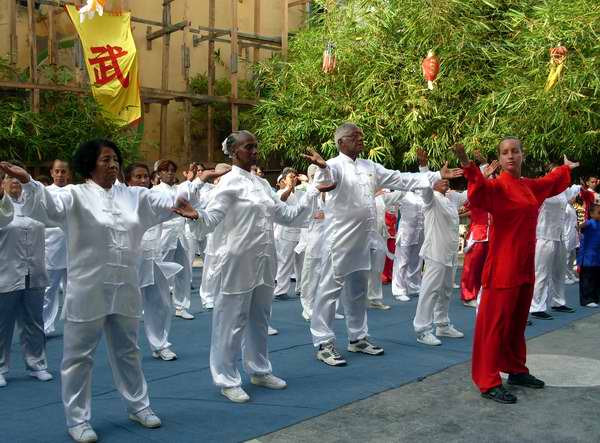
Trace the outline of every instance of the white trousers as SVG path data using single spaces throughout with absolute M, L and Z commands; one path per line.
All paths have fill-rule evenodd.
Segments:
M 138 345 L 139 319 L 113 314 L 89 322 L 73 322 L 66 320 L 64 326 L 64 350 L 61 370 L 62 390 L 62 399 L 65 410 L 67 426 L 73 427 L 91 419 L 91 401 L 92 373 L 95 352 L 103 332 L 106 336 L 108 355 L 115 385 L 125 402 L 130 413 L 136 413 L 150 406 L 146 381 L 142 372 L 140 351 Z
M 567 257 L 566 247 L 562 241 L 556 241 L 541 239 L 536 240 L 535 261 L 535 280 L 533 297 L 530 312 L 537 312 L 546 311 L 549 306 L 559 306 L 566 305 L 565 294 L 565 280 Z
M 385 266 L 386 250 L 376 249 L 372 255 L 373 259 L 371 269 L 369 272 L 367 297 L 371 301 L 383 301 L 383 285 L 381 279 L 381 274 Z
M 450 298 L 453 287 L 453 268 L 425 258 L 425 264 L 422 283 L 415 315 L 413 322 L 414 330 L 418 334 L 433 330 L 433 325 L 440 326 L 446 326 L 450 324 L 449 315 L 449 308 Z
M 567 259 L 566 274 L 566 278 L 568 278 L 572 280 L 577 281 L 579 278 L 576 271 L 575 272 L 574 268 L 576 264 L 576 257 L 577 253 L 576 249 L 572 249 L 571 251 L 567 251 Z
M 397 296 L 415 294 L 419 293 L 421 286 L 423 261 L 419 255 L 422 244 L 422 240 L 418 244 L 403 246 L 397 244 L 393 267 L 392 290 L 392 295 Z
M 63 292 L 66 288 L 67 269 L 58 269 L 48 270 L 49 285 L 46 289 L 44 297 L 43 310 L 44 331 L 47 335 L 54 332 L 55 328 L 54 324 L 58 315 L 60 302 L 59 293 L 62 288 Z
M 341 298 L 344 311 L 348 337 L 351 342 L 368 337 L 367 308 L 367 287 L 370 270 L 357 271 L 344 276 L 335 277 L 332 257 L 329 253 L 323 260 L 321 276 L 313 306 L 313 314 L 311 320 L 311 332 L 314 346 L 317 347 L 322 344 L 335 341 L 335 334 L 333 330 L 336 308 L 336 301 Z M 373 262 L 375 251 L 371 250 L 371 262 Z
M 294 273 L 296 277 L 296 288 L 301 288 L 302 262 L 303 258 L 303 254 L 296 254 L 294 250 L 299 241 L 291 241 L 283 239 L 275 239 L 276 246 L 277 264 L 276 287 L 273 294 L 277 295 L 288 294 L 291 284 L 291 278 Z
M 217 261 L 217 257 L 213 255 L 205 254 L 204 259 L 202 277 L 199 292 L 203 307 L 214 307 L 216 295 L 219 290 L 219 278 L 214 274 L 219 270 L 213 269 L 215 266 L 215 261 Z
M 236 363 L 241 353 L 245 372 L 249 375 L 263 375 L 270 374 L 272 370 L 268 355 L 268 327 L 273 296 L 273 288 L 262 285 L 247 293 L 234 295 L 224 294 L 219 294 L 215 300 L 212 323 L 212 331 L 210 355 L 210 368 L 214 384 L 221 387 L 234 387 L 241 386 L 241 377 Z
M 301 294 L 300 299 L 304 314 L 308 317 L 312 317 L 314 300 L 317 292 L 321 273 L 321 268 L 322 258 L 312 258 L 305 256 L 302 269 L 301 284 Z
M 46 353 L 45 349 L 46 343 L 46 338 L 44 333 L 42 316 L 44 289 L 39 287 L 5 293 L 0 293 L 0 374 L 8 373 L 11 347 L 16 323 L 20 337 L 21 348 L 26 368 L 31 371 L 38 371 L 47 369 Z
M 153 264 L 154 268 L 154 284 L 141 288 L 144 314 L 144 328 L 146 336 L 152 351 L 159 351 L 166 348 L 170 348 L 171 344 L 168 340 L 171 327 L 172 315 L 172 306 L 169 286 L 168 282 L 156 264 Z
M 173 301 L 176 308 L 189 309 L 191 305 L 191 285 L 192 271 L 190 257 L 188 250 L 179 238 L 177 243 L 177 247 L 168 251 L 163 257 L 163 261 L 168 262 L 174 262 L 181 265 L 183 269 L 175 275 L 170 283 L 173 288 Z

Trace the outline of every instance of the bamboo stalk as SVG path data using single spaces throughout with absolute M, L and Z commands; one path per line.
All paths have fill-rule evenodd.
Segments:
M 30 57 L 29 62 L 30 71 L 29 78 L 33 85 L 31 99 L 31 107 L 33 112 L 38 113 L 40 109 L 40 97 L 39 90 L 37 87 L 38 82 L 37 57 L 37 51 L 36 24 L 34 14 L 34 0 L 27 0 L 28 21 L 29 41 L 30 49 L 29 53 Z
M 163 42 L 162 55 L 161 88 L 165 90 L 168 89 L 169 81 L 170 36 L 170 35 L 170 32 L 162 36 Z M 168 149 L 168 103 L 161 104 L 160 123 L 160 141 L 159 156 L 161 160 Z M 163 2 L 163 26 L 167 29 L 171 24 L 171 7 L 170 2 Z

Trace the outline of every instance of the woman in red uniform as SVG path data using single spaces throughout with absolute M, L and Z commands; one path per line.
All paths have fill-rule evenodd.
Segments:
M 461 163 L 468 182 L 468 196 L 471 206 L 482 209 L 490 213 L 492 219 L 489 232 L 489 250 L 483 272 L 482 281 L 483 290 L 476 321 L 472 363 L 472 377 L 483 397 L 503 403 L 515 403 L 518 399 L 501 384 L 500 371 L 509 373 L 508 384 L 536 388 L 544 388 L 544 382 L 530 375 L 526 364 L 526 344 L 524 334 L 533 293 L 536 232 L 538 211 L 544 200 L 565 190 L 570 183 L 570 170 L 579 165 L 566 159 L 563 165 L 540 179 L 521 178 L 523 155 L 521 141 L 515 138 L 504 138 L 498 146 L 499 161 L 503 171 L 496 180 L 486 180 L 477 166 L 470 162 L 462 145 L 455 145 L 454 150 Z

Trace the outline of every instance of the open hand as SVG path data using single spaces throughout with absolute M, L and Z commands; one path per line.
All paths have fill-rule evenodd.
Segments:
M 327 165 L 325 161 L 321 156 L 319 153 L 318 153 L 313 149 L 309 148 L 308 151 L 309 154 L 301 154 L 304 158 L 310 161 L 311 163 L 316 165 L 323 169 L 324 167 L 325 169 Z
M 465 167 L 470 163 L 470 161 L 466 153 L 464 145 L 459 143 L 457 143 L 452 146 L 452 149 L 459 160 L 462 166 Z
M 428 153 L 422 148 L 417 148 L 416 151 L 416 155 L 418 160 L 419 166 L 424 167 L 428 165 Z
M 189 201 L 182 197 L 179 197 L 176 202 L 176 207 L 172 208 L 173 212 L 185 218 L 193 220 L 198 220 L 199 216 L 198 212 L 193 208 Z
M 487 178 L 488 178 L 494 174 L 494 173 L 498 168 L 500 164 L 497 160 L 493 160 L 492 162 L 485 167 L 483 171 L 483 175 Z
M 0 162 L 0 171 L 3 171 L 7 175 L 14 178 L 18 179 L 20 182 L 24 184 L 29 182 L 31 178 L 28 172 L 24 169 L 18 166 L 12 164 L 8 162 Z
M 473 153 L 473 155 L 476 161 L 479 162 L 480 165 L 483 165 L 488 163 L 486 158 L 483 155 L 480 150 L 475 150 Z
M 440 170 L 440 174 L 442 179 L 450 179 L 459 177 L 463 175 L 463 172 L 461 168 L 449 168 L 448 165 L 448 161 L 446 161 L 444 165 Z
M 568 159 L 566 155 L 564 155 L 564 165 L 566 165 L 572 170 L 580 165 L 579 162 L 573 162 L 569 160 Z

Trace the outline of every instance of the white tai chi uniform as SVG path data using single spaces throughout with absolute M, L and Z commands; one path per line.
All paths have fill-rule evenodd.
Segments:
M 296 292 L 300 292 L 301 284 L 301 275 L 303 260 L 303 254 L 295 252 L 300 240 L 301 227 L 280 225 L 276 223 L 274 227 L 274 233 L 275 245 L 277 256 L 277 263 L 276 286 L 274 292 L 276 296 L 283 295 L 287 295 L 291 286 L 291 279 L 292 275 L 296 275 Z M 302 199 L 303 192 L 297 189 L 287 197 L 289 198 L 283 203 L 289 205 L 294 206 Z M 280 190 L 276 193 L 280 197 L 286 191 Z
M 191 290 L 192 268 L 193 253 L 196 249 L 196 240 L 189 230 L 186 236 L 186 219 L 179 217 L 170 220 L 163 223 L 161 240 L 162 258 L 163 262 L 173 262 L 182 266 L 182 270 L 169 282 L 173 288 L 173 298 L 174 304 L 177 309 L 189 309 L 191 305 Z M 162 182 L 158 185 L 153 187 L 151 191 L 173 198 L 179 193 L 181 193 L 180 188 L 188 190 L 191 183 L 187 181 L 180 184 L 172 186 Z M 194 206 L 196 205 L 195 198 L 189 202 Z
M 399 226 L 397 231 L 395 257 L 393 266 L 392 293 L 395 297 L 406 296 L 419 293 L 421 285 L 423 261 L 419 255 L 424 239 L 424 221 L 423 208 L 424 204 L 420 190 L 413 192 L 408 192 L 402 200 L 399 207 Z
M 461 192 L 448 191 L 445 195 L 430 188 L 423 190 L 425 239 L 420 254 L 425 263 L 423 279 L 413 324 L 416 333 L 421 334 L 433 330 L 433 325 L 444 327 L 450 325 L 449 314 L 449 304 L 453 286 L 453 269 L 456 265 L 458 252 L 459 236 L 459 219 L 458 210 L 467 200 L 467 191 Z
M 24 215 L 31 210 L 25 210 L 24 204 L 33 204 L 24 191 L 19 200 L 10 202 L 8 195 L 4 194 L 0 208 L 0 374 L 6 374 L 9 368 L 10 352 L 15 324 L 20 332 L 20 341 L 26 368 L 30 371 L 39 371 L 47 369 L 45 346 L 46 342 L 43 326 L 43 298 L 44 290 L 48 283 L 44 255 L 44 224 Z
M 375 260 L 371 269 L 368 282 L 368 290 L 367 294 L 370 301 L 383 301 L 383 285 L 381 279 L 381 275 L 385 265 L 385 259 L 388 253 L 387 241 L 390 236 L 385 221 L 385 213 L 389 210 L 397 213 L 399 204 L 406 194 L 405 192 L 397 191 L 384 193 L 375 198 L 376 212 L 376 232 L 380 235 L 375 244 L 376 248 Z
M 33 191 L 35 198 L 34 218 L 43 211 L 42 218 L 63 229 L 67 240 L 67 285 L 63 314 L 65 318 L 63 359 L 61 368 L 62 398 L 68 427 L 72 427 L 89 421 L 91 416 L 91 381 L 95 350 L 104 332 L 106 336 L 109 360 L 115 384 L 126 403 L 130 413 L 136 413 L 150 406 L 146 383 L 142 370 L 138 339 L 139 324 L 142 308 L 138 269 L 143 235 L 150 227 L 174 217 L 171 209 L 175 203 L 174 196 L 153 192 L 143 187 L 128 187 L 117 183 L 108 191 L 89 179 L 85 184 L 65 186 L 66 192 L 51 194 L 38 182 L 32 180 L 22 188 Z
M 566 305 L 564 290 L 567 258 L 567 252 L 564 240 L 564 229 L 566 222 L 566 208 L 568 201 L 580 192 L 580 185 L 574 185 L 556 196 L 546 199 L 539 210 L 536 234 L 535 261 L 535 279 L 533 295 L 530 312 L 537 312 L 546 311 L 550 306 L 555 307 Z
M 304 199 L 294 206 L 286 205 L 272 190 L 268 182 L 234 165 L 231 171 L 222 177 L 215 188 L 210 201 L 204 210 L 200 210 L 199 229 L 204 232 L 209 232 L 221 224 L 223 228 L 223 235 L 213 236 L 215 251 L 216 269 L 218 273 L 219 289 L 213 312 L 210 360 L 210 368 L 214 383 L 218 386 L 227 388 L 241 386 L 241 377 L 236 364 L 241 350 L 245 371 L 250 375 L 266 375 L 273 371 L 268 357 L 267 332 L 275 283 L 276 259 L 272 227 L 274 222 L 301 225 L 310 216 L 311 200 L 319 194 L 314 187 L 309 188 Z
M 378 164 L 366 159 L 353 159 L 340 152 L 337 157 L 328 160 L 326 168 L 317 170 L 314 181 L 318 184 L 336 183 L 336 188 L 329 192 L 328 207 L 331 212 L 331 221 L 325 233 L 325 252 L 323 257 L 321 277 L 316 297 L 314 301 L 311 322 L 311 330 L 314 346 L 336 341 L 333 326 L 336 300 L 342 295 L 342 302 L 344 309 L 349 341 L 356 341 L 368 337 L 367 314 L 367 285 L 369 273 L 375 261 L 377 242 L 375 196 L 376 190 L 384 188 L 409 191 L 414 189 L 430 187 L 430 178 L 434 180 L 439 178 L 439 173 L 415 174 L 389 170 Z
M 567 204 L 566 209 L 565 221 L 563 234 L 563 238 L 567 254 L 567 259 L 566 278 L 572 281 L 578 281 L 578 276 L 574 269 L 576 262 L 576 250 L 579 245 L 579 235 L 577 229 L 577 214 L 575 209 L 571 204 Z
M 182 270 L 182 266 L 175 263 L 163 262 L 161 247 L 162 224 L 157 224 L 146 231 L 142 239 L 142 248 L 143 254 L 139 270 L 139 275 L 143 306 L 144 328 L 151 350 L 156 352 L 168 348 L 172 345 L 168 340 L 171 326 L 172 314 L 172 305 L 169 284 L 170 279 Z
M 205 235 L 206 241 L 206 245 L 204 253 L 204 257 L 203 270 L 201 284 L 199 292 L 204 309 L 213 309 L 216 297 L 219 291 L 219 281 L 220 277 L 219 260 L 219 254 L 218 247 L 220 238 L 225 235 L 224 230 L 224 224 L 218 224 L 213 231 Z M 208 203 L 216 192 L 215 187 L 211 185 L 212 189 L 208 194 L 204 194 L 205 201 Z M 202 233 L 197 234 L 202 236 Z
M 67 264 L 67 258 L 66 241 L 63 231 L 59 228 L 46 228 L 45 235 L 45 246 L 46 268 L 48 272 L 49 285 L 46 289 L 44 297 L 44 307 L 43 311 L 44 327 L 46 335 L 54 332 L 55 328 L 54 324 L 58 315 L 60 301 L 59 296 L 59 292 L 62 288 L 63 294 L 66 288 Z M 51 193 L 61 192 L 63 188 L 52 184 L 46 188 Z

